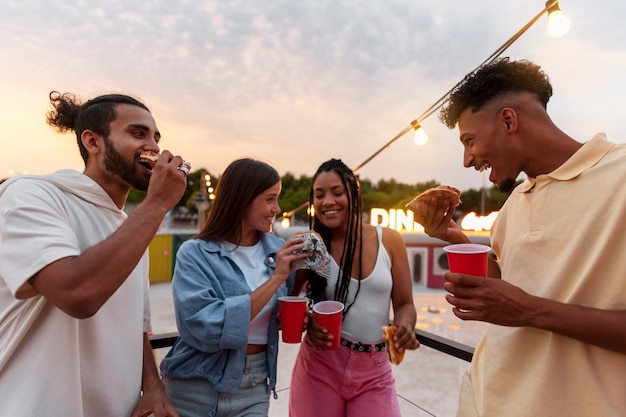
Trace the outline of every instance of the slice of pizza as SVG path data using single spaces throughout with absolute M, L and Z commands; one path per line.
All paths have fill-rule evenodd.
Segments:
M 453 210 L 461 204 L 461 191 L 451 186 L 441 185 L 427 190 L 419 194 L 404 206 L 414 212 L 414 220 L 420 224 L 424 225 L 425 219 L 428 212 L 429 206 L 432 202 L 433 197 L 437 199 L 437 200 L 444 199 L 448 201 L 450 205 L 449 210 Z
M 391 363 L 397 365 L 401 363 L 404 357 L 404 352 L 401 353 L 396 350 L 393 338 L 397 330 L 396 326 L 391 325 L 389 326 L 382 326 L 383 338 L 388 356 Z

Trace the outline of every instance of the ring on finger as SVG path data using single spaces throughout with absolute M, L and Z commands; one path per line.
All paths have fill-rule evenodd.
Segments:
M 190 171 L 191 166 L 189 162 L 184 161 L 182 164 L 177 167 L 177 169 L 181 171 L 187 176 Z

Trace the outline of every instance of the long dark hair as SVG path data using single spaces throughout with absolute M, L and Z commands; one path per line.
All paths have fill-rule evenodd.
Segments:
M 280 176 L 276 170 L 267 163 L 247 158 L 234 160 L 226 169 L 220 178 L 216 187 L 215 199 L 207 217 L 206 224 L 196 237 L 204 240 L 221 241 L 227 241 L 238 244 L 242 237 L 242 231 L 241 222 L 246 209 L 259 194 L 280 182 Z
M 344 317 L 356 299 L 360 288 L 362 268 L 362 212 L 360 186 L 357 178 L 351 169 L 346 166 L 340 159 L 331 159 L 320 165 L 312 180 L 308 205 L 313 206 L 315 181 L 320 174 L 326 172 L 335 172 L 341 180 L 348 197 L 348 212 L 345 238 L 339 265 L 339 271 L 333 300 L 342 302 L 345 306 Z M 324 292 L 326 284 L 326 279 L 310 270 L 306 293 L 309 298 L 315 302 L 325 299 Z M 318 218 L 313 215 L 309 215 L 309 227 L 320 234 L 329 251 L 331 250 L 331 234 L 330 229 L 321 223 Z M 359 252 L 359 263 L 358 272 L 359 276 L 354 278 L 358 279 L 358 287 L 352 303 L 347 306 L 349 284 L 352 276 L 352 267 L 357 248 Z

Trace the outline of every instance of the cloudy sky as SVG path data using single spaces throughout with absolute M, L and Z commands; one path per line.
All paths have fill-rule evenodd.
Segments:
M 82 1 L 56 0 L 0 0 L 0 179 L 20 172 L 45 173 L 65 167 L 84 169 L 73 136 L 55 133 L 45 122 L 49 91 L 72 92 L 85 99 L 104 93 L 121 92 L 141 98 L 150 108 L 163 135 L 162 146 L 217 175 L 234 159 L 245 156 L 266 160 L 283 173 L 312 175 L 319 164 L 331 157 L 341 158 L 354 168 L 395 136 L 544 8 L 544 0 L 259 0 L 237 1 L 116 0 Z M 570 135 L 584 142 L 596 132 L 605 131 L 614 142 L 625 142 L 626 66 L 626 3 L 622 0 L 587 1 L 561 0 L 561 7 L 573 24 L 565 38 L 548 37 L 545 15 L 503 55 L 533 60 L 542 66 L 553 82 L 555 94 L 548 108 L 554 120 Z M 484 174 L 463 168 L 457 132 L 444 127 L 433 114 L 423 124 L 430 138 L 424 147 L 416 147 L 408 133 L 360 170 L 361 177 L 372 180 L 391 179 L 411 183 L 433 180 L 465 189 L 484 186 Z

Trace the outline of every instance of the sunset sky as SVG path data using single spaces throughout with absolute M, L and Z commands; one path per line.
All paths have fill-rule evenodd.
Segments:
M 544 7 L 544 0 L 250 0 L 246 1 L 102 0 L 97 2 L 58 0 L 0 0 L 0 178 L 23 172 L 42 174 L 62 168 L 84 169 L 73 135 L 58 134 L 45 124 L 49 91 L 72 92 L 85 99 L 104 93 L 119 92 L 137 96 L 149 106 L 163 135 L 161 146 L 183 156 L 195 169 L 203 167 L 218 176 L 233 159 L 245 156 L 266 160 L 282 173 L 312 175 L 320 163 L 332 157 L 343 159 L 349 166 L 356 167 L 386 143 L 492 53 Z M 572 137 L 584 142 L 601 130 L 614 142 L 626 142 L 626 43 L 626 2 L 619 0 L 592 1 L 562 0 L 559 4 L 572 23 L 568 35 L 553 39 L 546 34 L 547 17 L 543 17 L 503 55 L 516 59 L 527 58 L 541 65 L 554 83 L 554 95 L 547 109 L 557 124 Z M 411 133 L 404 136 L 360 170 L 361 177 L 375 181 L 392 178 L 408 184 L 433 180 L 465 190 L 485 185 L 485 175 L 462 167 L 462 151 L 457 132 L 443 127 L 435 113 L 423 123 L 430 141 L 423 147 L 414 146 Z

